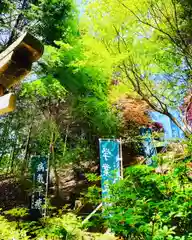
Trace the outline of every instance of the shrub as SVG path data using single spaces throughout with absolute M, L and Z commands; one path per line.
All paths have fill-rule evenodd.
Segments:
M 110 199 L 111 203 L 105 210 L 104 215 L 108 216 L 107 221 L 109 227 L 118 235 L 123 236 L 127 239 L 151 239 L 155 240 L 168 239 L 192 239 L 192 202 L 191 198 L 192 194 L 192 186 L 190 177 L 192 172 L 191 164 L 188 162 L 182 162 L 184 163 L 179 163 L 165 174 L 157 174 L 152 167 L 142 165 L 126 168 L 125 179 L 120 181 L 111 187 L 111 194 Z
M 27 232 L 24 230 L 18 229 L 18 226 L 16 222 L 9 222 L 4 216 L 0 216 L 0 239 L 3 240 L 11 240 L 15 239 L 18 240 L 25 240 L 30 239 L 27 236 Z

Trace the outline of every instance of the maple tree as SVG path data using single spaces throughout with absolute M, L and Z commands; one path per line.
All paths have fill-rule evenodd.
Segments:
M 190 86 L 190 80 L 187 74 L 191 68 L 190 44 L 187 44 L 181 32 L 182 27 L 180 19 L 180 15 L 182 11 L 181 5 L 175 1 L 135 1 L 125 0 L 127 1 L 115 0 L 110 1 L 105 0 L 99 1 L 89 2 L 86 8 L 84 18 L 82 18 L 82 32 L 85 32 L 85 38 L 89 38 L 93 46 L 95 42 L 101 46 L 100 49 L 94 47 L 95 55 L 99 56 L 102 48 L 105 48 L 108 53 L 108 60 L 107 64 L 111 66 L 112 72 L 121 72 L 121 81 L 126 84 L 134 91 L 154 110 L 168 116 L 179 128 L 183 130 L 186 136 L 190 136 L 190 130 L 184 120 L 184 115 L 179 116 L 183 121 L 176 119 L 170 110 L 175 110 L 180 113 L 179 108 L 187 91 Z

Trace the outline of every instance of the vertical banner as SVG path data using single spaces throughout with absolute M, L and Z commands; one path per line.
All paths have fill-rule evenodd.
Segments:
M 102 198 L 105 199 L 109 197 L 109 185 L 114 183 L 120 179 L 121 173 L 121 165 L 120 160 L 122 161 L 120 153 L 121 146 L 120 145 L 120 140 L 110 140 L 100 139 L 99 141 L 100 155 L 100 164 L 101 178 Z
M 46 157 L 38 156 L 34 156 L 31 160 L 31 165 L 33 176 L 33 190 L 31 202 L 31 209 L 33 210 L 37 210 L 39 211 L 42 216 L 44 212 L 42 206 L 43 205 L 45 204 L 46 188 L 47 180 L 48 169 L 47 164 L 47 159 Z
M 144 155 L 146 159 L 146 164 L 150 166 L 153 166 L 154 164 L 153 160 L 153 156 L 157 155 L 157 152 L 152 140 L 152 130 L 149 128 L 140 128 L 140 133 L 143 138 L 142 137 L 142 142 Z

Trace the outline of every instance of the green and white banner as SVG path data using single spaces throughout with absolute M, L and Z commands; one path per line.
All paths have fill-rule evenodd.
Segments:
M 47 163 L 47 157 L 41 156 L 33 156 L 31 160 L 31 166 L 33 177 L 33 191 L 31 201 L 31 209 L 35 209 L 39 211 L 40 211 L 41 214 L 43 214 L 43 210 L 42 206 L 45 204 L 46 188 L 47 180 L 48 182 L 47 175 L 47 170 L 48 172 Z
M 103 199 L 105 199 L 109 197 L 109 186 L 110 184 L 114 184 L 116 182 L 120 179 L 121 172 L 120 155 L 120 140 L 116 140 L 108 139 L 110 140 L 101 139 L 99 140 L 100 156 L 100 161 L 101 181 L 102 195 Z

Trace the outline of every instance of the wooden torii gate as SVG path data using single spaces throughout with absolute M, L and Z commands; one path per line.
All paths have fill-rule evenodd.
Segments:
M 5 91 L 17 83 L 22 80 L 30 73 L 33 63 L 37 61 L 42 55 L 44 51 L 44 48 L 41 42 L 34 37 L 30 34 L 25 32 L 21 34 L 21 36 L 14 42 L 4 51 L 0 55 L 0 115 L 13 111 L 15 108 L 16 103 L 16 99 L 15 95 L 11 93 L 5 95 Z

